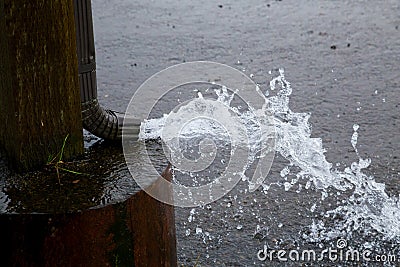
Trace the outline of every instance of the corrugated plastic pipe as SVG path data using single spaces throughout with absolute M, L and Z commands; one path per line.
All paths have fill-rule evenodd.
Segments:
M 99 103 L 97 99 L 97 89 L 96 70 L 95 51 L 93 26 L 91 0 L 74 0 L 75 19 L 77 42 L 78 67 L 81 98 L 82 120 L 83 126 L 86 130 L 95 135 L 106 140 L 117 141 L 122 139 L 122 127 L 129 127 L 130 138 L 137 139 L 141 122 L 133 118 L 125 118 L 129 120 L 129 124 L 124 122 L 124 115 L 111 110 L 104 109 Z

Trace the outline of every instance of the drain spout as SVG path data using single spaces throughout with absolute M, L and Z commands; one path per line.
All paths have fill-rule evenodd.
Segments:
M 96 68 L 95 53 L 94 36 L 92 14 L 91 0 L 74 0 L 74 4 L 76 36 L 79 80 L 81 97 L 82 121 L 83 127 L 88 131 L 96 136 L 107 140 L 118 141 L 122 139 L 122 130 L 124 125 L 124 132 L 129 133 L 129 137 L 136 140 L 138 136 L 141 122 L 133 117 L 129 117 L 111 110 L 105 109 L 99 104 L 97 97 L 97 89 Z

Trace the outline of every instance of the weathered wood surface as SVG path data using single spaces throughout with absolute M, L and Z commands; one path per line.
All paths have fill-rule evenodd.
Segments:
M 65 137 L 69 135 L 68 142 L 64 150 L 64 159 L 83 153 L 83 144 L 77 62 L 73 3 L 69 0 L 53 1 L 7 0 L 0 0 L 0 121 L 2 125 L 0 129 L 0 146 L 5 149 L 11 161 L 18 169 L 27 170 L 46 163 L 50 155 L 54 155 L 60 152 Z
M 90 267 L 113 266 L 177 266 L 174 207 L 157 201 L 143 191 L 140 191 L 127 200 L 123 202 L 96 209 L 91 209 L 77 213 L 52 215 L 48 214 L 0 214 L 0 266 L 55 266 L 60 267 L 69 266 L 73 267 L 80 266 Z M 163 175 L 166 179 L 171 179 L 171 173 L 168 168 Z M 156 182 L 153 189 L 168 192 L 169 188 L 157 188 Z

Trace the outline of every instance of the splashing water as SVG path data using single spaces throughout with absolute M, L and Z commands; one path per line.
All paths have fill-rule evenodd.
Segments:
M 264 156 L 271 151 L 261 151 L 262 143 L 272 138 L 262 130 L 265 125 L 256 123 L 259 118 L 258 114 L 272 114 L 276 133 L 274 150 L 290 162 L 281 172 L 281 179 L 285 178 L 289 173 L 294 174 L 291 167 L 297 167 L 296 179 L 284 184 L 287 191 L 300 180 L 305 180 L 314 185 L 314 189 L 320 191 L 322 201 L 328 196 L 328 189 L 334 189 L 340 191 L 349 191 L 351 195 L 341 206 L 327 212 L 325 217 L 332 217 L 339 214 L 341 219 L 332 229 L 326 229 L 322 221 L 314 222 L 310 227 L 310 234 L 303 234 L 305 238 L 312 241 L 330 240 L 346 233 L 368 228 L 382 234 L 385 240 L 398 240 L 400 236 L 400 200 L 395 197 L 389 197 L 385 190 L 385 184 L 376 182 L 373 176 L 366 175 L 363 170 L 370 166 L 371 160 L 360 157 L 357 147 L 359 125 L 354 124 L 351 143 L 359 159 L 350 166 L 341 171 L 334 169 L 332 163 L 328 162 L 324 155 L 325 151 L 321 138 L 311 138 L 311 127 L 309 123 L 310 113 L 294 113 L 289 107 L 289 98 L 292 92 L 290 84 L 285 78 L 283 69 L 279 69 L 279 75 L 270 81 L 270 90 L 277 93 L 270 97 L 267 89 L 263 94 L 265 103 L 262 109 L 241 111 L 231 105 L 235 92 L 231 93 L 225 88 L 215 90 L 218 102 L 222 104 L 232 113 L 236 115 L 239 121 L 231 120 L 231 127 L 237 127 L 237 131 L 243 131 L 238 125 L 241 123 L 245 125 L 248 134 L 238 133 L 240 138 L 234 142 L 246 141 L 250 146 L 248 161 L 243 170 L 242 174 L 243 180 L 248 181 L 250 191 L 254 184 L 246 177 L 245 172 L 257 158 Z M 217 112 L 213 101 L 208 101 L 199 94 L 198 98 L 186 106 L 161 118 L 147 120 L 141 125 L 140 140 L 164 138 L 162 132 L 167 119 L 170 119 L 169 124 L 185 118 L 185 114 L 192 112 L 195 105 L 212 112 Z M 226 132 L 220 130 L 212 123 L 205 121 L 197 121 L 182 130 L 180 138 L 190 138 L 196 136 L 212 137 L 218 140 L 227 140 Z M 263 183 L 263 187 L 268 190 L 271 184 Z M 315 211 L 315 204 L 310 209 Z

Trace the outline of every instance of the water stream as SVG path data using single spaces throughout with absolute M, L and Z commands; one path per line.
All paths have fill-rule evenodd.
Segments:
M 264 121 L 265 125 L 254 123 L 258 114 L 267 114 L 272 115 L 272 123 L 275 129 L 274 150 L 279 156 L 284 158 L 288 164 L 281 170 L 279 180 L 274 180 L 268 176 L 260 182 L 260 190 L 267 195 L 272 185 L 282 186 L 286 192 L 295 188 L 296 194 L 301 194 L 305 190 L 313 190 L 320 193 L 320 199 L 309 207 L 309 211 L 314 212 L 317 204 L 321 205 L 328 197 L 333 195 L 336 200 L 329 199 L 339 205 L 334 208 L 326 210 L 318 219 L 313 220 L 307 231 L 302 231 L 301 236 L 305 241 L 317 243 L 360 235 L 367 237 L 372 234 L 377 235 L 385 241 L 396 243 L 400 241 L 400 224 L 398 220 L 400 216 L 400 203 L 398 197 L 388 195 L 385 190 L 385 184 L 376 181 L 373 175 L 366 174 L 365 170 L 371 165 L 371 159 L 360 157 L 357 147 L 360 126 L 354 122 L 352 135 L 348 139 L 359 159 L 343 169 L 339 169 L 340 163 L 330 162 L 326 159 L 324 146 L 321 138 L 311 137 L 310 113 L 298 113 L 289 109 L 289 103 L 292 90 L 290 83 L 286 80 L 283 68 L 278 73 L 270 82 L 270 88 L 257 88 L 262 91 L 265 103 L 261 110 L 241 109 L 231 103 L 236 93 L 223 87 L 214 90 L 215 98 L 218 104 L 205 98 L 199 92 L 196 99 L 163 117 L 146 120 L 142 125 L 140 138 L 144 140 L 160 138 L 176 150 L 183 149 L 190 150 L 193 155 L 193 147 L 199 146 L 200 141 L 187 141 L 207 138 L 214 140 L 216 146 L 224 146 L 228 141 L 234 150 L 242 142 L 250 145 L 250 152 L 247 159 L 247 163 L 241 172 L 242 180 L 247 182 L 246 193 L 253 191 L 255 186 L 248 173 L 256 161 L 272 152 L 268 149 L 264 149 L 262 143 L 271 138 L 271 133 L 262 131 L 263 127 L 270 127 L 271 120 Z M 188 123 L 182 128 L 179 136 L 173 136 L 163 133 L 164 126 L 179 123 L 199 108 L 208 110 L 210 114 L 214 112 L 221 114 L 219 103 L 232 113 L 232 118 L 239 118 L 229 120 L 231 129 L 224 132 L 225 128 L 216 126 L 215 122 L 205 119 L 199 119 Z M 179 167 L 175 167 L 175 174 L 190 173 L 185 178 L 195 182 L 190 185 L 196 187 L 202 173 L 180 171 Z M 204 233 L 202 227 L 195 227 L 195 234 L 202 237 L 203 241 L 212 240 L 208 232 Z M 188 218 L 189 223 L 193 222 L 197 209 L 192 209 Z M 234 135 L 233 141 L 229 139 L 229 134 L 235 131 L 239 134 Z M 187 236 L 191 234 L 189 227 L 186 231 Z M 258 230 L 260 234 L 263 229 L 257 225 Z M 240 230 L 243 226 L 239 224 L 236 229 Z M 202 152 L 200 148 L 196 155 Z M 369 246 L 366 241 L 363 246 Z

